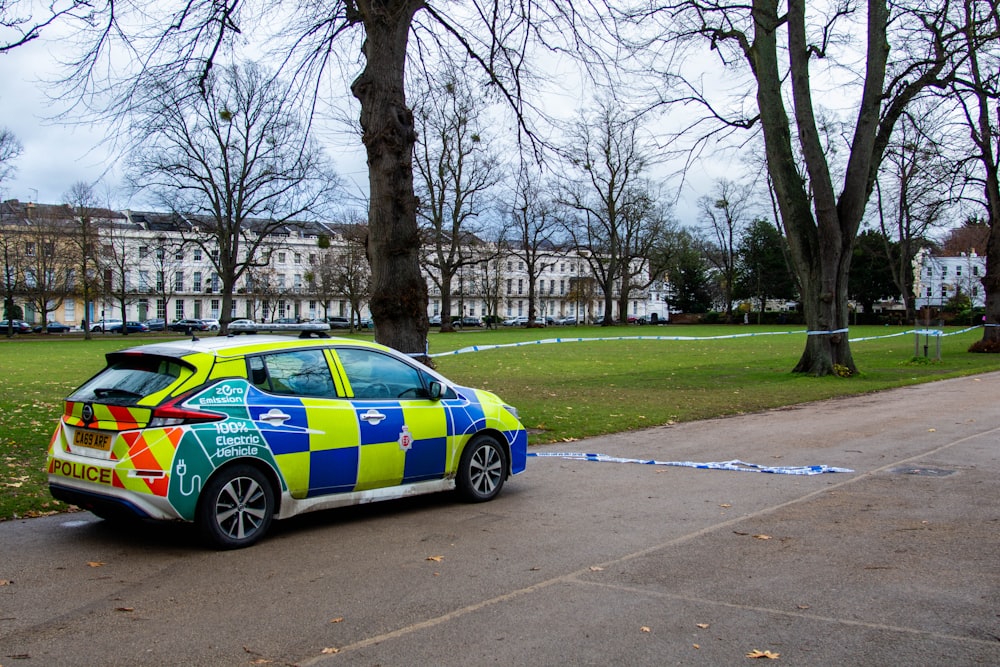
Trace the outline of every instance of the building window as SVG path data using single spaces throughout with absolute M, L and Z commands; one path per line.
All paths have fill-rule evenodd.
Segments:
M 193 291 L 198 292 L 202 291 L 202 275 L 200 271 L 194 271 L 193 274 Z
M 517 294 L 520 295 L 523 293 L 523 279 L 518 279 L 518 283 Z
M 184 299 L 179 299 L 175 301 L 175 319 L 179 320 L 185 318 L 184 311 Z
M 199 298 L 193 301 L 193 317 L 196 319 L 203 317 L 202 312 L 202 302 Z
M 203 249 L 195 247 L 193 251 L 193 257 L 194 261 L 202 261 L 202 250 Z
M 298 265 L 302 263 L 302 255 L 299 253 L 295 253 L 294 256 L 294 263 Z
M 163 271 L 156 271 L 156 291 L 163 292 L 165 288 L 165 280 Z M 160 318 L 164 317 L 163 315 L 159 315 Z
M 160 319 L 166 319 L 166 302 L 162 299 L 156 299 L 156 317 Z
M 220 317 L 220 299 L 212 299 L 210 303 L 210 317 L 217 319 Z
M 184 291 L 184 275 L 182 271 L 175 272 L 174 289 L 176 292 L 180 292 Z
M 184 254 L 183 249 L 178 249 L 175 253 L 175 260 L 182 261 L 184 258 Z
M 277 256 L 279 256 L 277 260 L 279 264 L 284 264 L 286 261 L 286 253 L 284 252 L 279 252 Z
M 139 257 L 142 258 L 148 255 L 149 250 L 148 246 L 140 246 L 139 249 Z

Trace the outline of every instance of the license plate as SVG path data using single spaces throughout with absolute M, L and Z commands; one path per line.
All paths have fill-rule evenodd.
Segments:
M 109 433 L 77 429 L 74 435 L 74 445 L 105 451 L 110 451 L 112 439 L 112 434 Z

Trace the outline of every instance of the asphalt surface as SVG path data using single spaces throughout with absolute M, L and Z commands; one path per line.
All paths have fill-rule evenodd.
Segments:
M 253 548 L 234 552 L 207 552 L 183 525 L 115 527 L 84 513 L 0 523 L 0 665 L 484 665 L 743 665 L 754 650 L 787 665 L 1000 665 L 1000 374 L 990 374 L 750 415 L 664 427 L 540 448 L 538 452 L 586 452 L 665 461 L 743 461 L 772 466 L 829 465 L 855 472 L 801 476 L 537 458 L 491 504 L 463 505 L 447 494 L 320 513 L 277 523 L 270 537 Z

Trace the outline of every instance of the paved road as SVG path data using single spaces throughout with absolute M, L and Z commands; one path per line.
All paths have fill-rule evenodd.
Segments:
M 0 615 L 0 665 L 447 665 L 744 665 L 751 650 L 770 651 L 785 665 L 999 665 L 1000 646 L 1000 374 L 991 374 L 738 417 L 658 428 L 544 448 L 537 451 L 584 451 L 671 461 L 743 460 L 768 465 L 826 464 L 856 471 L 807 477 L 539 458 L 492 503 L 466 506 L 444 495 L 322 513 L 277 524 L 273 536 L 252 549 L 224 553 L 204 551 L 181 526 L 119 530 L 84 513 L 0 524 Z

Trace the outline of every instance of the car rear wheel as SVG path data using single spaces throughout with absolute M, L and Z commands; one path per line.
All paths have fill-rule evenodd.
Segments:
M 499 494 L 504 484 L 507 469 L 505 448 L 493 436 L 482 435 L 475 438 L 465 447 L 460 462 L 456 482 L 459 493 L 466 500 L 472 502 L 482 502 L 491 500 Z
M 271 483 L 261 471 L 251 465 L 239 464 L 225 469 L 210 480 L 200 495 L 196 521 L 203 538 L 212 546 L 222 549 L 234 549 L 246 547 L 255 543 L 267 532 L 273 517 L 275 501 Z

